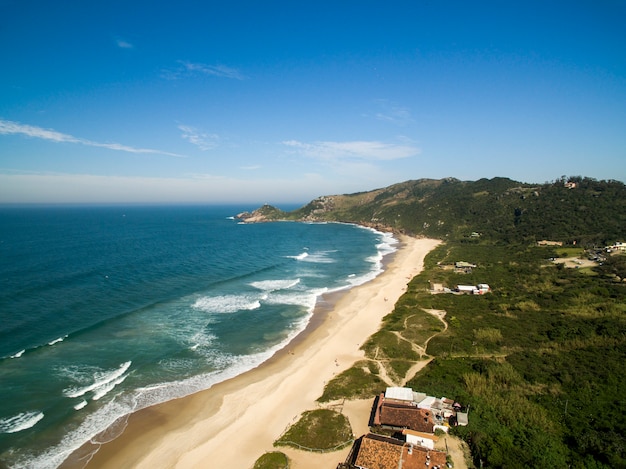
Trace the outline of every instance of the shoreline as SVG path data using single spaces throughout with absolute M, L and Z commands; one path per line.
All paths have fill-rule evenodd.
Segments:
M 365 340 L 379 329 L 383 317 L 392 311 L 408 282 L 422 270 L 424 256 L 442 241 L 400 236 L 398 249 L 385 264 L 384 271 L 373 280 L 345 291 L 324 296 L 309 324 L 288 346 L 254 369 L 194 394 L 143 409 L 128 416 L 124 431 L 115 439 L 99 446 L 88 444 L 69 457 L 61 466 L 65 468 L 84 467 L 87 461 L 80 457 L 95 451 L 86 467 L 110 468 L 131 467 L 206 467 L 207 461 L 214 467 L 251 467 L 263 453 L 274 450 L 273 443 L 302 412 L 318 407 L 316 401 L 328 381 L 365 355 L 359 348 Z M 343 460 L 341 452 L 330 453 L 337 463 Z

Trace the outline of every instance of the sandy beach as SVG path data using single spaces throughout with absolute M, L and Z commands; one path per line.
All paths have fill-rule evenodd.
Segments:
M 382 318 L 392 311 L 395 303 L 405 290 L 410 279 L 422 270 L 424 256 L 438 244 L 437 240 L 400 237 L 401 245 L 384 272 L 372 281 L 344 293 L 313 321 L 313 325 L 288 347 L 260 367 L 197 394 L 148 408 L 131 415 L 124 433 L 112 442 L 102 445 L 87 467 L 97 468 L 251 468 L 255 460 L 265 452 L 274 450 L 273 443 L 291 423 L 295 422 L 303 411 L 317 408 L 316 399 L 322 394 L 325 383 L 363 357 L 358 347 L 379 328 Z M 319 467 L 334 467 L 343 460 L 347 451 L 315 456 L 280 448 L 292 458 L 294 468 Z M 368 426 L 369 407 L 368 403 L 356 402 L 347 406 L 346 412 L 357 435 Z M 355 422 L 362 411 L 362 422 Z

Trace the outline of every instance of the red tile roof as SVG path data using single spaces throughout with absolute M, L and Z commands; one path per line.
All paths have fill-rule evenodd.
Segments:
M 442 469 L 446 467 L 446 453 L 443 452 L 410 445 L 402 441 L 373 434 L 369 434 L 362 437 L 359 448 L 353 463 L 356 466 L 369 469 L 396 469 L 401 466 L 404 469 L 433 469 L 437 467 Z M 425 465 L 428 461 L 429 465 Z
M 384 401 L 380 407 L 379 421 L 381 425 L 399 428 L 407 428 L 415 431 L 429 433 L 434 433 L 434 423 L 431 412 L 429 410 L 417 408 L 416 406 L 391 403 Z
M 378 435 L 368 434 L 362 438 L 358 452 L 354 462 L 354 465 L 364 468 L 371 469 L 397 469 L 399 461 L 402 455 L 404 442 L 384 437 Z

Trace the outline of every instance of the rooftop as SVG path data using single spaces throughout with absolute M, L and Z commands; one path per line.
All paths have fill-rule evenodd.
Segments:
M 446 467 L 446 455 L 443 451 L 430 450 L 408 444 L 402 441 L 370 433 L 361 438 L 353 465 L 358 467 L 370 469 L 397 469 L 401 467 L 404 469 L 424 469 L 428 467 L 431 469 Z

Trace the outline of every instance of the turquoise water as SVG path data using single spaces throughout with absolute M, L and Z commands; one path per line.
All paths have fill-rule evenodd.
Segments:
M 354 225 L 289 223 L 241 224 L 231 216 L 250 207 L 194 207 L 87 207 L 1 208 L 0 218 L 0 461 L 11 467 L 55 468 L 75 449 L 109 427 L 108 439 L 118 432 L 112 424 L 125 415 L 154 404 L 191 394 L 257 366 L 283 347 L 307 325 L 319 295 L 365 283 L 381 272 L 383 256 L 395 250 L 393 237 Z

